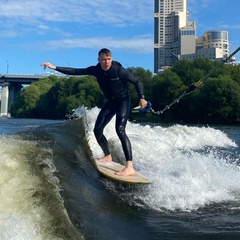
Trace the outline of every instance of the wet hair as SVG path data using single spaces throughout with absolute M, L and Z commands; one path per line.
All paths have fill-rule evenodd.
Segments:
M 102 48 L 98 53 L 98 56 L 99 58 L 101 54 L 112 55 L 111 51 L 110 50 L 106 48 Z

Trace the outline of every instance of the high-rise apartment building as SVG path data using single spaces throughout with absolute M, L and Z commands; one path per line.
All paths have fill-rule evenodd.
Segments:
M 158 72 L 158 70 L 164 67 L 171 66 L 172 64 L 173 52 L 176 56 L 180 54 L 179 45 L 179 29 L 187 25 L 187 15 L 188 17 L 187 8 L 187 0 L 155 0 L 154 11 L 154 72 Z
M 228 56 L 229 52 L 228 32 L 224 31 L 211 31 L 207 32 L 201 37 L 196 37 L 196 22 L 189 22 L 187 8 L 188 0 L 155 0 L 154 9 L 154 72 L 157 73 L 160 71 L 172 66 L 176 60 L 183 58 L 192 60 L 198 57 L 209 57 L 212 59 L 222 58 Z
M 204 33 L 204 48 L 218 48 L 222 49 L 223 55 L 223 57 L 227 57 L 229 54 L 229 47 L 228 32 L 226 31 L 222 31 L 219 30 L 215 31 L 209 31 Z

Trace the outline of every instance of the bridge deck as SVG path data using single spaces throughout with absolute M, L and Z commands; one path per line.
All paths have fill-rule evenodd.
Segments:
M 0 83 L 7 83 L 5 82 L 11 83 L 28 84 L 32 83 L 33 82 L 37 81 L 41 78 L 46 77 L 43 75 L 0 75 Z

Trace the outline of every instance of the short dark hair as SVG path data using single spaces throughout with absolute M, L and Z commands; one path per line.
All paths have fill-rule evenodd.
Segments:
M 102 48 L 98 53 L 99 58 L 101 54 L 112 55 L 112 54 L 110 50 L 106 48 Z

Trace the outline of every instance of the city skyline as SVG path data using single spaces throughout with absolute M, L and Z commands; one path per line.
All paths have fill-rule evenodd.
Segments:
M 68 0 L 61 2 L 54 0 L 50 2 L 45 0 L 39 1 L 37 0 L 33 1 L 27 0 L 23 2 L 13 0 L 11 1 L 0 1 L 0 19 L 1 23 L 0 36 L 1 47 L 0 68 L 0 74 L 35 74 L 44 73 L 39 64 L 46 60 L 58 65 L 76 67 L 84 67 L 97 64 L 97 53 L 101 47 L 107 47 L 112 50 L 114 59 L 120 61 L 124 67 L 142 67 L 153 72 L 154 64 L 153 56 L 154 34 L 154 0 L 147 1 L 143 0 L 122 1 L 112 0 L 106 3 L 101 0 L 96 0 L 92 2 L 84 0 L 80 2 L 76 0 Z M 197 26 L 197 36 L 203 35 L 205 31 L 216 30 L 225 30 L 229 32 L 230 53 L 240 46 L 238 34 L 240 28 L 238 11 L 236 7 L 240 3 L 236 0 L 229 1 L 223 0 L 220 2 L 216 0 L 188 0 L 189 21 L 195 21 Z M 239 62 L 240 57 L 238 53 L 236 57 Z
M 228 31 L 218 30 L 207 31 L 201 36 L 197 36 L 196 32 L 197 26 L 196 22 L 189 19 L 188 2 L 187 0 L 155 0 L 154 11 L 154 73 L 159 73 L 172 66 L 179 59 L 186 59 L 192 61 L 197 58 L 201 57 L 216 60 L 222 60 L 229 56 L 229 42 Z

